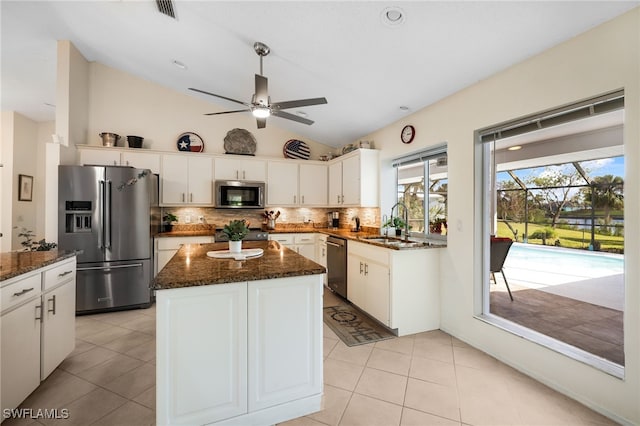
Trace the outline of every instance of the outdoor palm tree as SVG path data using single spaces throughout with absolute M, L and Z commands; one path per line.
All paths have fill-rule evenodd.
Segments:
M 619 209 L 623 207 L 624 203 L 624 197 L 623 193 L 624 183 L 623 178 L 619 176 L 607 175 L 595 177 L 592 182 L 591 187 L 583 190 L 586 202 L 592 204 L 592 208 L 602 208 L 604 215 L 604 223 L 607 225 L 611 223 L 611 210 Z

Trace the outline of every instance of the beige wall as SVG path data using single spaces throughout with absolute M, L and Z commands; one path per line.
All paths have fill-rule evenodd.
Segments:
M 381 151 L 382 212 L 387 212 L 394 198 L 394 175 L 388 164 L 390 159 L 446 141 L 449 148 L 449 224 L 448 246 L 441 258 L 441 328 L 594 408 L 622 422 L 640 424 L 640 279 L 640 216 L 632 212 L 640 211 L 640 7 L 630 12 L 461 91 L 394 124 L 361 139 L 372 140 Z M 593 96 L 624 87 L 626 96 L 624 138 L 626 162 L 625 191 L 625 249 L 626 253 L 625 290 L 625 348 L 626 358 L 625 379 L 621 380 L 474 318 L 481 308 L 482 257 L 480 175 L 480 166 L 475 159 L 474 131 L 491 125 Z M 403 145 L 398 137 L 404 124 L 414 124 L 417 132 L 415 141 L 409 145 Z
M 203 100 L 204 95 L 187 95 L 138 78 L 96 62 L 90 64 L 90 98 L 88 132 L 84 143 L 97 146 L 102 143 L 99 134 L 103 132 L 117 133 L 124 138 L 128 135 L 144 136 L 144 148 L 165 151 L 177 151 L 176 142 L 182 132 L 194 132 L 204 139 L 206 153 L 224 153 L 224 138 L 229 130 L 240 128 L 249 130 L 257 140 L 256 156 L 283 157 L 282 149 L 285 142 L 290 139 L 299 139 L 304 141 L 310 146 L 312 159 L 333 150 L 328 146 L 303 138 L 299 135 L 280 129 L 277 124 L 280 118 L 269 118 L 266 129 L 257 129 L 255 119 L 248 113 L 240 113 L 221 116 L 205 116 L 204 113 L 236 109 L 232 106 L 221 107 L 216 104 Z M 127 146 L 123 139 L 120 145 Z

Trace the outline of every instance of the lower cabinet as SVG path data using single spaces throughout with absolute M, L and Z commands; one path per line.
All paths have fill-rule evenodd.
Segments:
M 395 329 L 400 336 L 431 330 L 439 329 L 439 263 L 440 249 L 436 248 L 413 250 L 395 250 L 349 240 L 347 244 L 348 255 L 347 266 L 347 296 L 348 300 L 391 329 Z
M 270 234 L 268 239 L 274 240 L 303 256 L 317 262 L 316 234 L 312 233 L 280 233 L 276 234 Z
M 157 291 L 157 424 L 204 424 L 220 422 L 227 424 L 274 424 L 319 410 L 322 389 L 322 288 L 320 275 L 307 276 L 184 288 Z M 317 407 L 308 404 L 310 400 L 317 401 Z
M 0 392 L 2 409 L 12 409 L 18 407 L 40 384 L 75 348 L 75 288 L 76 265 L 74 257 L 2 282 L 2 310 L 0 319 L 1 341 L 1 368 L 0 372 L 1 388 Z

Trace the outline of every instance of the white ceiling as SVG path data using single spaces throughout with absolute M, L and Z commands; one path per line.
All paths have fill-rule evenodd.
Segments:
M 269 119 L 267 126 L 278 126 L 325 144 L 339 146 L 364 136 L 493 74 L 638 6 L 640 1 L 561 1 L 477 2 L 289 1 L 174 1 L 177 21 L 159 13 L 154 1 L 13 1 L 1 0 L 1 109 L 17 111 L 36 121 L 54 120 L 55 95 L 56 40 L 70 40 L 89 61 L 95 61 L 213 103 L 210 112 L 236 109 L 240 105 L 188 91 L 189 86 L 248 102 L 253 94 L 254 74 L 259 72 L 259 59 L 252 47 L 256 40 L 271 46 L 271 54 L 264 59 L 264 75 L 269 78 L 269 93 L 273 102 L 325 96 L 329 104 L 302 108 L 315 123 L 309 126 L 274 117 Z M 393 27 L 381 23 L 382 10 L 391 5 L 402 8 L 405 16 L 404 25 Z M 175 59 L 187 65 L 186 71 L 172 64 Z M 400 111 L 402 105 L 410 107 L 409 111 Z

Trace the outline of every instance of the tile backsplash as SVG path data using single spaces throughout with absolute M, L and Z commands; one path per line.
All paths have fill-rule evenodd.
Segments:
M 380 208 L 292 208 L 270 207 L 268 211 L 281 211 L 275 225 L 292 224 L 305 224 L 312 225 L 317 228 L 327 227 L 327 214 L 334 211 L 340 212 L 340 228 L 355 228 L 355 217 L 359 216 L 361 226 L 380 227 Z M 219 228 L 230 221 L 236 219 L 246 219 L 251 223 L 251 227 L 261 227 L 264 221 L 262 216 L 263 210 L 253 209 L 218 209 L 207 207 L 162 207 L 162 216 L 169 211 L 178 217 L 177 225 L 196 225 L 200 224 L 213 225 Z

